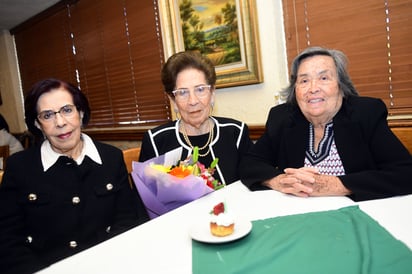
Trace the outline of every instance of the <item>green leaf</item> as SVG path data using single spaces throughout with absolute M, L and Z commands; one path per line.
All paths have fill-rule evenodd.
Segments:
M 211 164 L 210 163 L 210 168 L 215 168 L 219 160 L 219 158 L 215 158 Z
M 193 149 L 192 157 L 193 163 L 197 163 L 199 155 L 199 149 L 196 145 Z

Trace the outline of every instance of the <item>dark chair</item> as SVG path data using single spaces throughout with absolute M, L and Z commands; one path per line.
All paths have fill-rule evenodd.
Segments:
M 6 165 L 6 161 L 10 154 L 9 147 L 9 145 L 3 145 L 5 146 L 0 146 L 0 156 L 2 163 L 1 169 L 3 169 L 4 170 Z
M 36 143 L 35 136 L 31 133 L 28 131 L 26 131 L 22 133 L 18 138 L 22 145 L 24 149 L 26 149 L 32 146 Z

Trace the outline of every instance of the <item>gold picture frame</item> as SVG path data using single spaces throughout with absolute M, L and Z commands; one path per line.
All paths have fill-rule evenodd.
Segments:
M 159 0 L 158 2 L 165 61 L 176 52 L 187 50 L 198 50 L 214 61 L 217 77 L 216 88 L 256 84 L 263 82 L 260 53 L 260 49 L 256 5 L 255 0 Z

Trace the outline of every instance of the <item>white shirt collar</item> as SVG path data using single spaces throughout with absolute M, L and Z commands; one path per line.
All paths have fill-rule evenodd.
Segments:
M 90 137 L 82 132 L 81 137 L 83 141 L 83 148 L 81 153 L 79 157 L 74 160 L 79 166 L 84 159 L 86 155 L 90 158 L 95 162 L 102 165 L 102 161 L 100 156 L 95 145 Z M 47 171 L 57 161 L 60 156 L 64 156 L 64 154 L 58 153 L 53 150 L 49 141 L 47 139 L 42 143 L 41 150 L 41 159 L 44 171 Z

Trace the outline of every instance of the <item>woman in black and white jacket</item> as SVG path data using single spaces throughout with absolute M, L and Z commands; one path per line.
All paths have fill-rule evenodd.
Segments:
M 162 70 L 162 80 L 165 90 L 172 102 L 178 119 L 150 130 L 146 132 L 143 139 L 139 161 L 145 161 L 179 147 L 183 148 L 182 160 L 192 153 L 194 146 L 199 147 L 199 161 L 207 167 L 215 158 L 219 158 L 215 178 L 225 184 L 229 184 L 239 179 L 238 165 L 241 157 L 248 150 L 252 143 L 249 137 L 248 127 L 242 122 L 233 119 L 211 116 L 214 103 L 216 76 L 214 66 L 210 60 L 196 52 L 185 51 L 175 54 L 169 58 Z
M 251 143 L 249 137 L 248 127 L 243 123 L 233 119 L 218 117 L 209 117 L 209 119 L 214 124 L 213 135 L 212 139 L 208 145 L 207 149 L 209 152 L 207 155 L 199 157 L 199 161 L 207 166 L 216 158 L 219 158 L 215 176 L 221 183 L 229 184 L 239 179 L 238 170 L 238 166 L 240 158 L 248 149 Z M 192 153 L 192 147 L 185 140 L 184 134 L 179 130 L 184 122 L 177 120 L 148 131 L 144 136 L 142 146 L 140 157 L 140 161 L 144 161 L 163 154 L 178 147 L 183 147 L 182 160 Z M 204 134 L 196 136 L 189 136 L 191 143 L 201 146 L 207 142 L 210 134 Z

